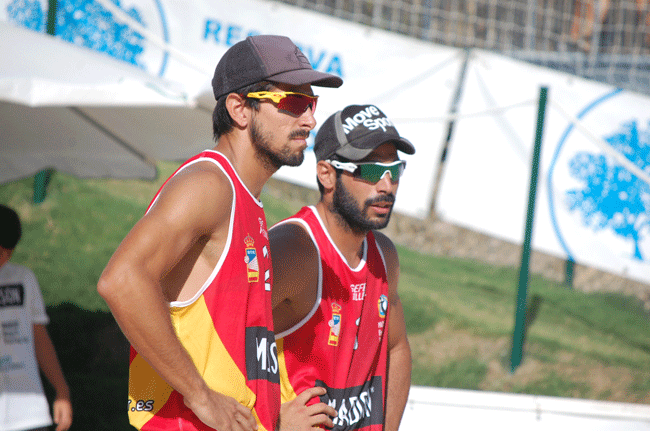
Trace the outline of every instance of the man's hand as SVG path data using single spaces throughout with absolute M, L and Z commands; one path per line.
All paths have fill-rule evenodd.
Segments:
M 58 397 L 54 400 L 53 407 L 53 419 L 56 425 L 56 431 L 67 431 L 70 427 L 72 422 L 73 412 L 71 403 L 69 397 Z
M 258 427 L 255 419 L 250 409 L 242 405 L 233 398 L 212 390 L 208 389 L 204 396 L 198 397 L 184 397 L 184 404 L 192 410 L 201 421 L 207 425 L 219 431 L 255 431 Z
M 337 416 L 337 412 L 333 407 L 321 402 L 309 406 L 305 405 L 313 398 L 326 394 L 326 389 L 322 387 L 314 387 L 306 390 L 297 396 L 294 400 L 284 403 L 281 407 L 279 423 L 278 427 L 280 431 L 310 431 L 315 430 L 322 431 L 321 425 L 331 428 L 334 424 L 331 418 Z

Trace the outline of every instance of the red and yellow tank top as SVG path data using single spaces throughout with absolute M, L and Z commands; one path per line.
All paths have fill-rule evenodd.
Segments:
M 320 400 L 332 406 L 339 412 L 334 421 L 334 430 L 353 430 L 378 431 L 383 429 L 387 368 L 386 364 L 387 354 L 388 286 L 384 258 L 371 231 L 364 240 L 364 251 L 362 260 L 356 268 L 351 268 L 331 239 L 314 207 L 304 207 L 293 217 L 279 223 L 292 221 L 301 223 L 310 235 L 317 248 L 320 258 L 318 296 L 315 306 L 307 316 L 295 326 L 277 336 L 282 402 L 290 400 L 306 389 L 316 386 L 324 386 L 328 391 Z
M 277 351 L 272 323 L 271 296 L 272 273 L 266 221 L 261 202 L 254 197 L 241 181 L 229 161 L 219 152 L 208 150 L 186 161 L 174 174 L 194 163 L 208 161 L 220 168 L 229 178 L 233 191 L 233 199 L 228 238 L 222 255 L 211 274 L 195 297 L 185 302 L 174 302 L 170 304 L 171 319 L 179 339 L 190 355 L 199 372 L 212 389 L 232 397 L 252 410 L 261 430 L 274 431 L 279 413 L 280 399 Z M 168 385 L 132 347 L 129 369 L 128 413 L 131 425 L 141 430 L 210 430 L 184 404 L 182 396 Z M 159 191 L 150 206 L 156 201 Z

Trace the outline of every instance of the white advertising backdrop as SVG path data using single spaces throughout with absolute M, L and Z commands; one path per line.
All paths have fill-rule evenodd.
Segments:
M 459 112 L 460 116 L 451 145 L 436 206 L 441 217 L 451 222 L 517 243 L 523 241 L 540 86 L 548 87 L 548 94 L 536 202 L 533 248 L 617 274 L 650 282 L 650 246 L 648 221 L 650 217 L 650 188 L 644 180 L 631 175 L 629 169 L 636 170 L 647 179 L 650 168 L 648 155 L 650 115 L 650 99 L 633 93 L 619 91 L 611 87 L 486 53 L 475 52 L 469 66 Z M 486 112 L 479 117 L 468 114 Z M 621 158 L 626 169 L 622 170 Z
M 170 81 L 182 83 L 185 91 L 196 98 L 199 106 L 209 110 L 214 106 L 210 83 L 215 65 L 228 47 L 252 34 L 284 34 L 297 43 L 316 69 L 342 76 L 344 83 L 340 89 L 314 88 L 320 96 L 316 118 L 320 125 L 330 115 L 350 104 L 376 104 L 393 122 L 402 135 L 412 141 L 417 151 L 415 156 L 403 156 L 408 164 L 396 205 L 396 211 L 423 218 L 429 213 L 433 185 L 446 124 L 443 120 L 411 122 L 412 117 L 444 117 L 457 83 L 462 54 L 460 50 L 435 45 L 274 2 L 256 0 L 195 2 L 162 2 L 151 0 L 133 0 L 121 10 L 111 0 L 96 0 L 108 13 L 98 18 L 92 15 L 96 9 L 74 11 L 77 21 L 75 27 L 60 32 L 75 40 L 83 40 L 97 22 L 104 19 L 104 27 L 126 24 L 129 30 L 143 35 L 142 41 L 132 33 L 132 38 L 115 49 L 133 50 L 130 56 L 123 55 L 139 67 Z M 310 146 L 303 166 L 296 168 L 282 168 L 275 177 L 315 189 L 315 159 Z M 40 1 L 40 21 L 28 20 L 24 16 L 34 16 L 39 2 L 34 2 L 29 11 L 16 11 L 12 0 L 1 0 L 0 20 L 22 20 L 44 32 L 43 21 L 47 15 L 47 1 Z M 191 156 L 197 148 L 195 139 L 186 147 L 183 142 L 161 142 L 167 149 L 176 146 L 177 151 L 156 152 L 160 155 L 174 155 L 179 158 Z M 98 50 L 110 51 L 110 35 L 105 35 L 99 26 L 92 40 L 107 42 L 96 46 Z M 145 138 L 136 130 L 128 130 L 128 140 L 138 141 Z M 213 147 L 213 143 L 206 139 L 205 148 Z M 113 118 L 107 116 L 107 121 L 120 121 Z M 177 133 L 169 135 L 178 140 Z
M 414 144 L 417 152 L 413 155 L 400 154 L 401 158 L 407 161 L 407 168 L 400 184 L 395 210 L 419 218 L 425 218 L 428 214 L 432 203 L 431 198 L 446 126 L 444 121 L 412 121 L 413 117 L 444 117 L 456 86 L 462 58 L 460 51 L 426 44 L 380 31 L 370 31 L 362 26 L 328 18 L 322 25 L 333 32 L 328 39 L 341 48 L 343 63 L 346 67 L 343 86 L 336 90 L 316 90 L 322 94 L 323 103 L 317 106 L 322 115 L 318 119 L 320 125 L 330 115 L 350 104 L 373 104 L 379 107 L 393 122 L 399 133 Z M 312 151 L 307 151 L 305 163 L 298 168 L 282 167 L 276 177 L 312 188 L 317 188 L 314 167 L 316 162 Z
M 523 238 L 539 88 L 544 85 L 550 90 L 544 129 L 533 241 L 533 248 L 642 281 L 650 281 L 650 188 L 646 182 L 649 178 L 650 98 L 480 51 L 472 51 L 455 128 L 436 205 L 439 215 L 448 221 L 521 244 Z M 133 0 L 121 10 L 111 0 L 96 0 L 104 9 L 88 6 L 78 10 L 62 10 L 62 14 L 74 15 L 74 25 L 60 29 L 57 37 L 110 53 L 167 82 L 179 83 L 191 102 L 188 107 L 117 111 L 98 105 L 83 111 L 112 130 L 119 128 L 121 138 L 152 158 L 182 159 L 213 145 L 210 135 L 209 113 L 214 105 L 210 83 L 215 64 L 228 47 L 251 34 L 273 33 L 291 36 L 318 70 L 341 75 L 345 82 L 340 89 L 315 88 L 321 96 L 315 118 L 320 123 L 337 110 L 349 104 L 375 104 L 391 118 L 402 135 L 414 142 L 416 155 L 403 157 L 408 163 L 397 200 L 396 211 L 421 218 L 428 216 L 447 122 L 445 115 L 450 109 L 460 75 L 464 54 L 461 50 L 434 45 L 305 10 L 263 0 L 188 2 Z M 44 0 L 27 3 L 11 0 L 0 0 L 0 19 L 44 33 L 48 2 Z M 275 177 L 315 189 L 313 151 L 308 150 L 302 167 L 280 169 Z M 126 35 L 124 40 L 110 39 L 116 34 Z
M 462 55 L 460 50 L 435 45 L 300 9 L 271 2 L 252 0 L 233 2 L 223 0 L 208 3 L 196 2 L 187 3 L 171 2 L 163 4 L 168 16 L 168 30 L 172 45 L 196 61 L 190 65 L 184 57 L 171 55 L 167 61 L 164 76 L 173 81 L 186 82 L 194 80 L 195 88 L 202 105 L 214 104 L 210 84 L 211 76 L 202 76 L 194 65 L 200 62 L 200 68 L 211 71 L 228 47 L 251 34 L 284 34 L 299 45 L 314 67 L 322 71 L 339 75 L 345 80 L 343 86 L 337 89 L 315 87 L 313 91 L 320 96 L 315 117 L 320 125 L 330 115 L 350 104 L 376 104 L 394 123 L 401 135 L 412 141 L 416 148 L 415 156 L 404 155 L 407 165 L 396 204 L 396 211 L 422 218 L 427 216 L 431 203 L 432 190 L 446 125 L 443 120 L 411 122 L 412 117 L 444 117 L 457 84 Z M 316 189 L 315 170 L 315 159 L 312 148 L 317 126 L 312 135 L 304 163 L 299 167 L 283 167 L 275 174 L 276 178 Z M 152 59 L 164 57 L 159 55 L 151 55 Z

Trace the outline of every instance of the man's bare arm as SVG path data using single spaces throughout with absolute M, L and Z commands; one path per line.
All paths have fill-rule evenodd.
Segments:
M 319 263 L 319 258 L 317 250 L 309 235 L 302 226 L 294 223 L 286 223 L 270 228 L 269 235 L 273 273 L 272 300 L 274 324 L 274 331 L 278 334 L 288 329 L 306 316 L 313 307 L 317 298 Z
M 410 345 L 408 341 L 403 309 L 397 290 L 399 279 L 399 262 L 396 249 L 390 240 L 383 234 L 375 232 L 378 243 L 382 249 L 386 260 L 389 288 L 389 299 L 388 346 L 388 362 L 387 393 L 385 419 L 385 431 L 397 431 L 399 427 L 408 398 L 411 382 L 411 370 L 412 366 Z
M 168 302 L 164 296 L 160 282 L 177 264 L 200 239 L 224 232 L 228 225 L 232 200 L 232 191 L 225 175 L 219 171 L 195 165 L 171 179 L 160 194 L 154 206 L 131 230 L 111 258 L 98 283 L 98 291 L 106 301 L 122 330 L 133 346 L 166 381 L 184 397 L 185 402 L 203 422 L 212 427 L 225 431 L 253 430 L 257 427 L 251 411 L 234 400 L 211 390 L 196 369 L 188 353 L 178 340 L 170 319 Z
M 309 235 L 303 227 L 294 223 L 287 223 L 270 228 L 269 235 L 273 273 L 272 300 L 275 332 L 280 333 L 290 328 L 304 318 L 315 305 L 318 287 L 319 259 L 318 252 Z M 320 402 L 307 406 L 311 400 L 324 394 L 326 389 L 319 387 L 314 387 L 305 390 L 294 399 L 282 404 L 278 423 L 280 431 L 293 431 L 322 430 L 322 426 L 333 427 L 332 417 L 336 416 L 336 410 L 324 403 Z

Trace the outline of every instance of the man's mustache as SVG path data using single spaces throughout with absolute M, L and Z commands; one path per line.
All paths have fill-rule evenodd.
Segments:
M 365 204 L 367 206 L 369 206 L 377 204 L 386 203 L 393 204 L 395 201 L 395 195 L 391 193 L 392 194 L 381 195 L 367 200 Z
M 306 139 L 308 138 L 310 134 L 309 131 L 303 130 L 298 130 L 291 132 L 289 138 L 292 139 L 299 138 Z

